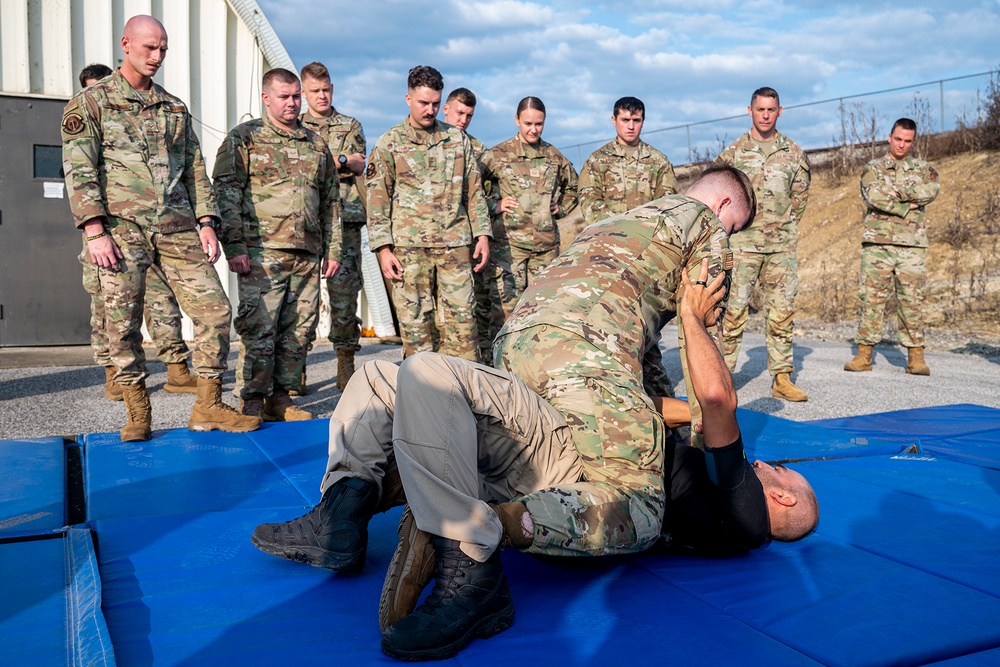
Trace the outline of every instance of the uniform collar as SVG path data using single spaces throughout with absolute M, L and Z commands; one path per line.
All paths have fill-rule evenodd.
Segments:
M 115 84 L 118 94 L 125 100 L 137 103 L 144 107 L 152 106 L 163 101 L 164 101 L 163 89 L 154 82 L 151 83 L 150 90 L 143 93 L 136 91 L 121 73 L 120 68 L 116 68 L 113 73 L 111 81 Z
M 437 119 L 431 130 L 424 130 L 416 128 L 409 122 L 408 116 L 402 123 L 405 132 L 410 141 L 416 144 L 425 145 L 433 145 L 444 142 L 448 137 L 447 126 Z
M 265 112 L 262 118 L 264 125 L 280 136 L 295 139 L 306 139 L 306 134 L 302 121 L 299 121 L 298 127 L 294 132 L 290 132 L 276 125 Z

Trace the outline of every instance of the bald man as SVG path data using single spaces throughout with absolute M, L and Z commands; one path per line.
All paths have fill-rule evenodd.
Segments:
M 231 309 L 213 264 L 221 256 L 215 229 L 219 212 L 188 110 L 183 102 L 152 81 L 167 54 L 168 40 L 164 26 L 152 16 L 138 15 L 128 20 L 121 41 L 124 62 L 112 75 L 79 92 L 65 107 L 62 122 L 63 158 L 66 183 L 75 224 L 82 232 L 90 260 L 97 268 L 101 291 L 105 297 L 105 327 L 109 341 L 109 356 L 115 367 L 114 381 L 122 386 L 128 417 L 120 436 L 123 441 L 142 441 L 151 438 L 151 406 L 145 382 L 147 375 L 141 330 L 147 271 L 154 266 L 161 269 L 181 306 L 194 322 L 196 345 L 193 358 L 197 379 L 197 398 L 187 427 L 193 430 L 251 431 L 259 427 L 260 418 L 241 415 L 221 401 L 221 384 L 229 349 Z

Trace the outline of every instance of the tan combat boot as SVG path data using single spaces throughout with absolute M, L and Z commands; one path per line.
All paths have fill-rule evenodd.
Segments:
M 114 382 L 113 378 L 116 372 L 116 368 L 112 366 L 103 367 L 106 375 L 104 387 L 104 392 L 107 398 L 113 401 L 123 401 L 123 391 L 121 386 Z
M 873 346 L 869 345 L 859 344 L 857 352 L 854 358 L 845 364 L 844 369 L 846 371 L 857 372 L 872 371 Z
M 265 421 L 296 421 L 314 419 L 313 414 L 295 405 L 292 401 L 287 390 L 283 387 L 275 386 L 270 397 L 265 399 L 262 417 Z
M 355 372 L 355 350 L 348 348 L 342 348 L 337 351 L 338 364 L 337 381 L 337 388 L 342 391 L 346 388 L 348 382 Z
M 289 395 L 294 397 L 297 396 L 304 396 L 308 394 L 307 381 L 306 366 L 303 365 L 300 382 L 300 388 L 298 389 L 293 388 L 288 390 Z
M 241 399 L 240 408 L 240 412 L 244 415 L 262 418 L 264 400 L 264 396 L 257 396 L 253 396 L 247 399 Z
M 164 390 L 171 393 L 197 393 L 197 376 L 190 373 L 186 362 L 180 362 L 178 363 L 166 363 L 168 375 L 167 380 L 164 386 Z
M 807 401 L 808 395 L 800 389 L 791 381 L 789 373 L 779 373 L 775 375 L 772 387 L 772 397 L 781 398 L 793 402 L 800 402 Z
M 402 618 L 409 615 L 414 609 L 423 591 L 433 575 L 435 560 L 435 552 L 431 536 L 417 527 L 409 507 L 405 507 L 398 528 L 399 542 L 388 567 L 385 577 L 379 605 L 379 626 L 383 632 Z
M 930 375 L 930 370 L 924 359 L 924 351 L 923 347 L 912 347 L 908 349 L 908 359 L 906 371 L 909 374 L 928 376 Z
M 220 430 L 228 432 L 246 432 L 253 431 L 259 428 L 261 421 L 259 417 L 243 415 L 222 401 L 222 383 L 221 378 L 212 379 L 201 377 L 197 377 L 197 396 L 188 425 L 189 430 L 202 431 Z
M 145 441 L 151 438 L 151 406 L 146 386 L 144 382 L 134 385 L 121 385 L 124 400 L 127 411 L 127 423 L 120 433 L 121 442 Z

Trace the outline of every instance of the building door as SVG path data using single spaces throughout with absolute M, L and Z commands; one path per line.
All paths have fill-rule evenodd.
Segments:
M 0 346 L 20 346 L 82 344 L 90 341 L 89 297 L 81 286 L 81 265 L 77 259 L 82 247 L 81 233 L 74 228 L 62 178 L 60 122 L 65 100 L 0 94 Z

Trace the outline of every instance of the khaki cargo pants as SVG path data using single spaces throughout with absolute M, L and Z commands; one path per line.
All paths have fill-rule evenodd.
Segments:
M 369 361 L 352 377 L 330 420 L 329 459 L 321 487 L 322 492 L 344 477 L 359 477 L 380 485 L 391 466 L 397 465 L 417 527 L 429 533 L 460 541 L 463 552 L 482 562 L 497 548 L 503 533 L 500 521 L 486 503 L 506 501 L 549 487 L 575 483 L 583 472 L 566 422 L 554 408 L 510 374 L 466 360 L 425 352 L 406 358 L 400 366 L 384 361 Z

